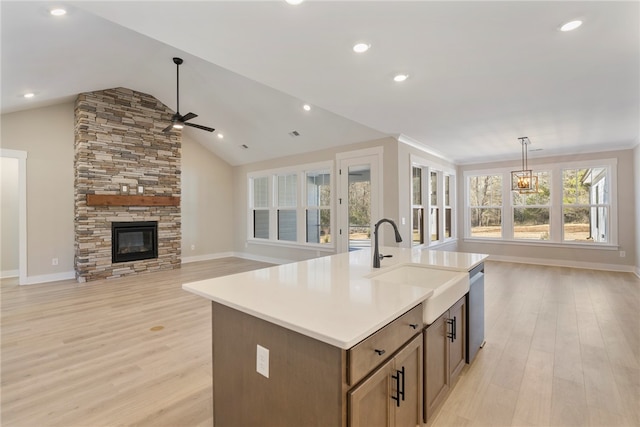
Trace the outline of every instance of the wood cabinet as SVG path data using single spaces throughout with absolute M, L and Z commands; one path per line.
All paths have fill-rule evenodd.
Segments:
M 422 327 L 423 305 L 418 305 L 349 349 L 342 349 L 215 302 L 212 302 L 213 387 L 214 423 L 216 427 L 244 426 L 279 427 L 318 426 L 381 426 L 414 427 L 422 421 Z M 267 376 L 257 372 L 257 345 L 269 350 Z M 392 397 L 400 397 L 399 406 Z
M 424 333 L 424 421 L 429 420 L 437 408 L 445 399 L 456 378 L 464 367 L 466 354 L 466 341 L 465 337 L 466 323 L 466 297 L 463 297 L 433 323 L 427 327 Z
M 349 419 L 348 426 L 353 427 L 413 427 L 422 423 L 422 336 L 418 335 L 404 347 L 393 357 L 348 393 L 349 413 Z

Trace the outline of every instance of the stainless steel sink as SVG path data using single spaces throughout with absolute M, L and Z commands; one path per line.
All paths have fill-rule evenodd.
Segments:
M 396 267 L 392 267 L 368 276 L 370 280 L 377 280 L 390 283 L 403 284 L 425 287 L 434 290 L 434 294 L 424 302 L 424 309 L 423 320 L 427 325 L 432 323 L 456 302 L 469 291 L 469 277 L 468 273 L 435 268 L 431 266 L 425 266 L 421 264 L 404 264 Z

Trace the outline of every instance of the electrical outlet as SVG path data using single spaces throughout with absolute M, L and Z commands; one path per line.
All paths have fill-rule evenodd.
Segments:
M 401 218 L 401 223 L 402 225 L 406 225 L 406 218 L 404 217 Z
M 191 248 L 192 251 L 195 250 L 195 245 L 193 244 L 192 243 Z
M 59 262 L 58 259 L 59 258 L 52 258 L 52 260 L 51 265 L 53 266 L 57 266 Z
M 626 252 L 624 251 L 620 251 L 619 254 L 620 257 L 622 258 L 626 257 Z
M 269 379 L 269 350 L 257 344 L 256 363 L 256 368 L 258 373 Z

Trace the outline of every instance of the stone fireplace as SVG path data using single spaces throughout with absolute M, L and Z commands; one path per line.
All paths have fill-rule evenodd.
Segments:
M 173 111 L 152 96 L 124 88 L 117 88 L 80 94 L 75 104 L 75 156 L 74 160 L 75 208 L 75 268 L 77 280 L 81 282 L 100 279 L 121 277 L 145 272 L 179 268 L 181 260 L 181 215 L 179 199 L 180 195 L 181 151 L 180 134 L 175 132 L 163 133 L 162 129 L 170 122 Z M 146 226 L 154 224 L 157 230 L 150 234 L 142 228 L 132 229 L 142 224 Z M 119 256 L 114 256 L 113 243 L 122 245 Z

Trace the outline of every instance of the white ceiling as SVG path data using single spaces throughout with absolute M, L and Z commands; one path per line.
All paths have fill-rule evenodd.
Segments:
M 640 133 L 640 2 L 571 2 L 347 1 L 309 0 L 295 7 L 279 1 L 189 1 L 65 2 L 69 13 L 58 20 L 47 13 L 53 2 L 2 2 L 2 114 L 73 99 L 78 93 L 121 86 L 154 95 L 168 106 L 175 108 L 175 66 L 170 58 L 178 55 L 186 61 L 180 68 L 181 114 L 192 111 L 200 115 L 192 122 L 217 128 L 214 134 L 188 128 L 184 131 L 233 165 L 241 164 L 392 135 L 423 145 L 458 164 L 520 158 L 519 136 L 528 136 L 532 142 L 530 157 L 629 148 L 638 144 Z M 579 17 L 585 24 L 571 33 L 557 31 L 560 24 Z M 370 52 L 356 55 L 350 48 L 360 40 L 371 44 Z M 401 84 L 391 81 L 395 72 L 407 72 L 410 78 Z M 37 93 L 30 101 L 21 97 L 28 90 Z M 314 107 L 308 113 L 301 109 L 305 102 Z M 288 134 L 295 129 L 301 134 L 294 139 Z

